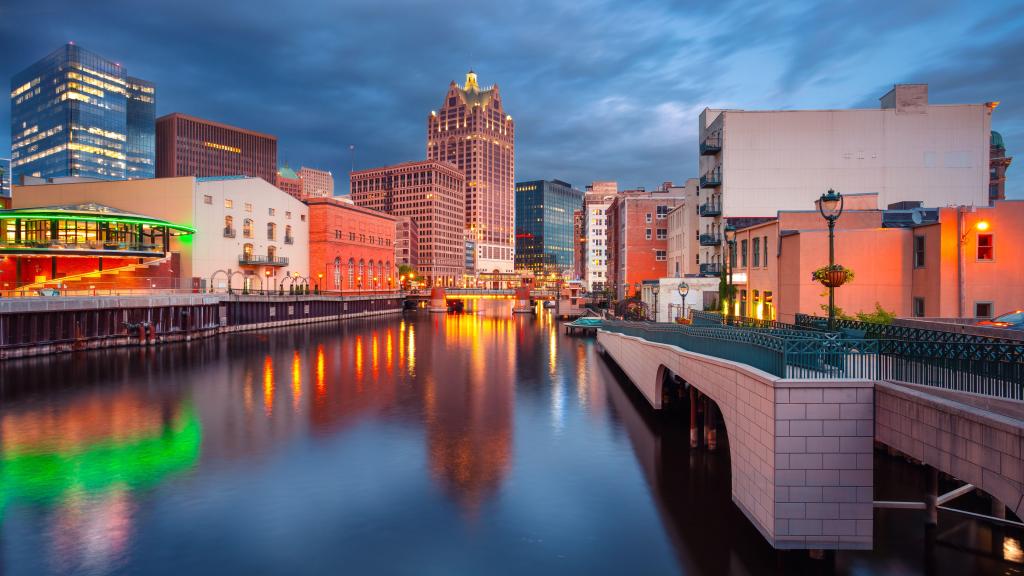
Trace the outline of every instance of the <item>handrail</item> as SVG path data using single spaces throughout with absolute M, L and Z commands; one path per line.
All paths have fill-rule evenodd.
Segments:
M 29 284 L 16 287 L 16 291 L 32 291 L 45 288 L 50 284 L 62 284 L 86 278 L 132 271 L 141 268 L 149 267 L 155 264 L 160 264 L 166 262 L 171 256 L 168 252 L 161 257 L 147 262 L 130 264 L 120 267 L 104 270 L 99 270 L 81 273 Z

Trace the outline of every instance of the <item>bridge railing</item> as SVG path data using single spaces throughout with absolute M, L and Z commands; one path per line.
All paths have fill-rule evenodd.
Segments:
M 936 330 L 917 327 L 859 321 L 849 319 L 835 318 L 835 324 L 836 331 L 850 337 L 859 338 L 869 338 L 890 339 L 920 342 L 949 342 L 986 344 L 993 343 L 1021 344 L 1018 340 L 1008 339 L 951 331 Z M 828 319 L 823 317 L 801 314 L 795 314 L 795 325 L 802 328 L 822 330 L 827 330 Z
M 635 336 L 703 354 L 750 365 L 781 378 L 804 379 L 857 379 L 890 380 L 1005 398 L 1024 399 L 1024 345 L 1003 343 L 942 342 L 871 338 L 844 338 L 838 333 L 805 332 L 786 328 L 749 329 L 726 326 L 691 326 L 640 322 L 604 321 L 601 329 Z

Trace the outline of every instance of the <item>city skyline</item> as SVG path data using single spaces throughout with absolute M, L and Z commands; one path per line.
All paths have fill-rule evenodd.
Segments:
M 536 11 L 523 4 L 508 16 L 518 22 L 534 12 L 546 15 L 537 32 L 573 29 L 577 36 L 569 42 L 541 47 L 511 30 L 482 30 L 477 21 L 497 16 L 486 6 L 442 19 L 427 8 L 408 6 L 402 21 L 367 5 L 312 6 L 307 10 L 281 14 L 271 23 L 233 13 L 219 6 L 193 5 L 192 35 L 184 37 L 174 19 L 157 8 L 130 27 L 111 26 L 110 9 L 70 5 L 50 11 L 24 4 L 8 8 L 0 28 L 0 75 L 8 78 L 68 40 L 115 60 L 158 85 L 157 115 L 180 112 L 276 135 L 281 143 L 280 161 L 331 170 L 343 180 L 352 163 L 348 147 L 354 144 L 356 169 L 399 162 L 422 155 L 422 114 L 439 106 L 437 85 L 461 78 L 470 67 L 501 87 L 504 98 L 511 98 L 521 134 L 516 180 L 560 178 L 572 182 L 614 178 L 628 188 L 696 176 L 696 118 L 703 107 L 766 109 L 876 107 L 878 95 L 897 82 L 928 82 L 934 103 L 977 103 L 1001 100 L 992 120 L 1012 156 L 1024 140 L 1024 107 L 1013 97 L 1021 92 L 1022 19 L 1006 2 L 977 7 L 954 3 L 937 6 L 915 3 L 849 15 L 842 8 L 790 5 L 745 11 L 693 8 L 678 12 L 653 4 L 612 7 L 596 5 Z M 368 57 L 352 58 L 363 39 L 384 32 L 385 48 Z M 1007 198 L 1024 198 L 1024 185 L 1010 170 Z M 10 149 L 10 134 L 0 135 L 0 150 Z M 287 29 L 312 30 L 306 35 L 283 35 Z M 0 112 L 0 124 L 9 125 L 9 108 Z M 926 42 L 941 30 L 945 43 Z M 319 22 L 340 22 L 329 30 Z

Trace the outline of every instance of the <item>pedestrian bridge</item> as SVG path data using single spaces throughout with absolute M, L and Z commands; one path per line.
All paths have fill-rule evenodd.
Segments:
M 930 519 L 952 499 L 976 487 L 1021 517 L 1024 492 L 1024 404 L 1019 401 L 1023 381 L 1024 347 L 978 342 L 945 343 L 928 349 L 921 342 L 845 337 L 841 334 L 766 323 L 760 326 L 680 326 L 663 324 L 606 322 L 596 335 L 600 348 L 620 367 L 655 410 L 670 403 L 689 402 L 692 446 L 716 447 L 718 430 L 724 430 L 732 469 L 732 497 L 735 504 L 774 547 L 781 549 L 871 549 L 875 506 L 925 509 Z M 876 441 L 967 483 L 965 488 L 951 495 L 923 494 L 923 502 L 884 502 L 873 492 L 874 445 Z

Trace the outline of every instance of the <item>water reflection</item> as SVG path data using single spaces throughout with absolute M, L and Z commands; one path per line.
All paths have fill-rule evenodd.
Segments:
M 611 573 L 762 574 L 832 570 L 841 573 L 975 573 L 1024 561 L 1018 532 L 995 533 L 972 525 L 928 544 L 920 535 L 920 520 L 902 512 L 877 523 L 876 552 L 838 554 L 833 565 L 811 564 L 805 555 L 778 556 L 731 503 L 727 434 L 717 455 L 689 451 L 683 417 L 653 413 L 587 339 L 566 337 L 548 311 L 513 316 L 506 301 L 481 301 L 472 315 L 414 313 L 402 318 L 342 322 L 253 333 L 160 348 L 99 352 L 0 365 L 0 567 L 3 573 L 76 572 L 183 573 L 336 573 L 340 564 L 360 573 Z M 903 465 L 882 469 L 888 486 L 913 486 L 920 474 Z M 57 386 L 70 373 L 80 381 Z M 975 559 L 974 549 L 985 549 L 986 560 Z

